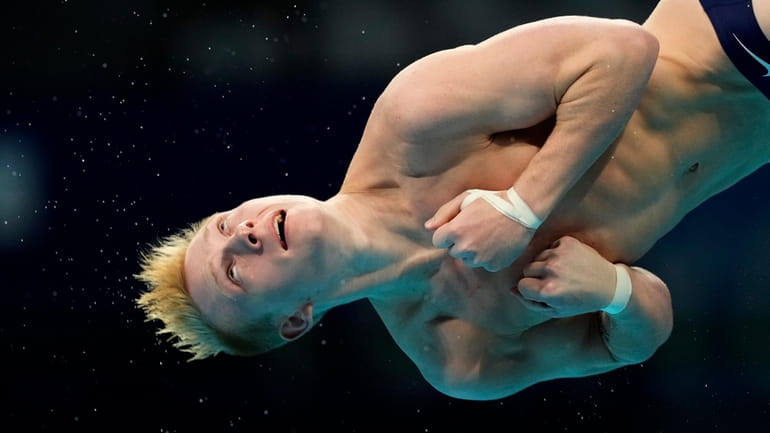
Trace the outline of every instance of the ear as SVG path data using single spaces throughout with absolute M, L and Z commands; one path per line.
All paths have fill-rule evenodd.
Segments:
M 312 328 L 313 322 L 313 306 L 311 303 L 307 303 L 294 312 L 292 315 L 286 318 L 281 322 L 279 330 L 280 336 L 287 341 L 292 341 L 304 335 L 308 330 Z

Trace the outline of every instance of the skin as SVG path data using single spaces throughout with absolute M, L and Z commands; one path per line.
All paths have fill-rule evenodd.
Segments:
M 671 331 L 671 306 L 667 286 L 649 271 L 627 267 L 635 290 L 625 311 L 612 316 L 599 312 L 611 300 L 615 282 L 613 262 L 633 263 L 694 208 L 768 162 L 770 103 L 731 66 L 697 0 L 662 0 L 643 26 L 660 43 L 659 54 L 646 87 L 622 82 L 639 70 L 638 64 L 613 63 L 612 74 L 549 76 L 544 71 L 580 71 L 618 52 L 617 46 L 568 47 L 546 23 L 503 35 L 493 44 L 456 48 L 424 59 L 396 76 L 375 105 L 339 193 L 327 201 L 286 197 L 247 202 L 227 213 L 232 228 L 205 242 L 200 234 L 191 244 L 184 267 L 193 302 L 217 325 L 236 327 L 238 322 L 270 312 L 279 314 L 275 330 L 291 341 L 313 326 L 313 309 L 326 309 L 359 299 L 369 299 L 399 346 L 433 386 L 446 394 L 465 399 L 498 399 L 544 380 L 595 374 L 649 358 Z M 617 134 L 589 135 L 601 143 L 567 159 L 559 159 L 561 142 L 552 139 L 560 124 L 557 105 L 551 107 L 556 123 L 528 89 L 552 89 L 564 102 L 583 101 L 609 80 L 620 88 L 624 97 L 599 107 L 618 116 L 604 120 L 619 126 Z M 513 185 L 545 223 L 535 233 L 526 233 L 479 199 L 460 213 L 459 204 L 468 188 L 503 191 Z M 456 251 L 434 247 L 446 237 L 470 250 L 516 230 L 526 246 L 514 245 L 513 262 L 492 273 L 480 262 L 458 259 Z M 649 39 L 619 22 L 603 28 L 603 39 L 649 51 Z M 215 261 L 226 268 L 235 261 L 242 293 L 211 283 L 206 264 Z M 285 210 L 287 250 L 281 249 L 263 216 L 274 210 Z M 601 113 L 586 113 L 587 105 L 571 113 L 576 119 L 561 128 L 570 136 Z M 571 26 L 570 40 L 578 40 L 583 24 L 588 28 L 581 43 L 589 43 L 598 23 L 559 23 Z M 525 91 L 515 87 L 510 71 L 522 64 L 531 66 L 514 77 L 532 79 Z M 516 59 L 518 64 L 491 63 L 484 71 L 466 68 L 468 64 L 483 65 L 485 60 Z M 511 86 L 502 100 L 480 82 Z M 770 30 L 767 2 L 761 2 L 759 20 L 765 31 Z M 638 108 L 623 115 L 627 98 L 638 99 Z M 592 78 L 581 82 L 583 93 L 571 88 L 576 76 Z M 531 53 L 532 43 L 546 47 Z M 632 78 L 645 84 L 647 75 Z M 309 268 L 308 260 L 323 261 Z M 552 63 L 536 64 L 545 57 Z
M 335 254 L 326 250 L 327 244 L 320 241 L 324 236 L 334 232 L 335 220 L 325 214 L 318 200 L 302 196 L 275 196 L 248 201 L 232 211 L 215 214 L 192 241 L 186 256 L 185 278 L 192 297 L 200 308 L 208 313 L 215 326 L 228 331 L 236 330 L 245 314 L 254 314 L 255 310 L 252 300 L 260 300 L 263 306 L 269 300 L 277 309 L 286 304 L 298 304 L 312 295 L 318 282 L 312 268 L 338 266 L 334 261 Z M 291 208 L 291 220 L 285 227 L 292 239 L 292 244 L 308 246 L 304 248 L 284 249 L 274 227 L 274 222 L 280 211 Z M 292 297 L 285 297 L 278 289 L 293 286 Z M 208 290 L 209 287 L 218 287 L 217 291 Z M 275 309 L 262 311 L 266 315 Z

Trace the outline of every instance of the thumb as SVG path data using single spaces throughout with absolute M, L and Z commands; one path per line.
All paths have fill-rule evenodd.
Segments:
M 466 191 L 465 191 L 440 207 L 430 219 L 425 222 L 425 228 L 429 230 L 434 230 L 450 221 L 460 213 L 461 209 L 461 205 L 463 201 L 468 194 Z

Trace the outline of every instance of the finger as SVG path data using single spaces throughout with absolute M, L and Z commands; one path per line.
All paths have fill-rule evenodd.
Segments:
M 476 262 L 474 259 L 470 258 L 464 258 L 463 261 L 469 268 L 483 268 L 487 269 L 483 263 Z
M 540 302 L 535 301 L 531 301 L 521 298 L 520 299 L 521 303 L 529 310 L 551 315 L 553 315 L 555 312 L 553 308 L 547 304 Z
M 547 260 L 553 256 L 554 254 L 554 250 L 552 249 L 546 249 L 542 251 L 533 259 L 533 262 L 543 262 Z
M 465 261 L 464 262 L 468 265 L 473 265 L 475 262 L 476 253 L 472 251 L 463 249 L 455 244 L 449 247 L 449 256 Z
M 517 287 L 519 292 L 523 298 L 531 301 L 535 301 L 542 302 L 544 299 L 541 292 L 543 281 L 537 278 L 533 278 L 525 277 L 520 280 Z
M 434 247 L 441 249 L 451 248 L 455 243 L 454 236 L 447 226 L 442 226 L 437 230 L 433 234 L 432 240 Z M 451 256 L 451 250 L 450 253 Z
M 558 248 L 559 246 L 563 244 L 567 245 L 573 243 L 583 243 L 571 236 L 567 235 L 565 235 L 556 240 L 552 245 L 551 248 L 554 249 Z
M 519 302 L 528 309 L 534 311 L 551 315 L 554 311 L 552 307 L 547 304 L 542 302 L 534 301 L 524 298 L 517 287 L 512 288 L 512 292 L 516 297 Z
M 441 206 L 431 218 L 425 222 L 425 228 L 429 230 L 434 230 L 450 221 L 459 214 L 461 205 L 468 193 L 464 192 L 448 202 Z
M 536 278 L 541 278 L 546 275 L 545 266 L 545 261 L 535 261 L 537 262 L 532 262 L 528 264 L 523 268 L 522 272 L 525 277 Z

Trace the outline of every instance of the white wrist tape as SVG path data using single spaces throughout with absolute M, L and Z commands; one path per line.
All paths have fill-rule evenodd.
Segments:
M 507 190 L 507 195 L 510 202 L 506 201 L 498 196 L 492 191 L 477 189 L 468 190 L 469 195 L 464 199 L 461 205 L 461 210 L 477 199 L 482 198 L 494 208 L 510 219 L 530 229 L 535 230 L 542 224 L 542 220 L 536 216 L 531 209 L 518 194 L 513 187 Z
M 617 314 L 623 311 L 629 302 L 632 292 L 632 282 L 627 270 L 623 266 L 615 264 L 616 276 L 616 283 L 615 292 L 612 300 L 608 306 L 601 310 L 609 314 Z

